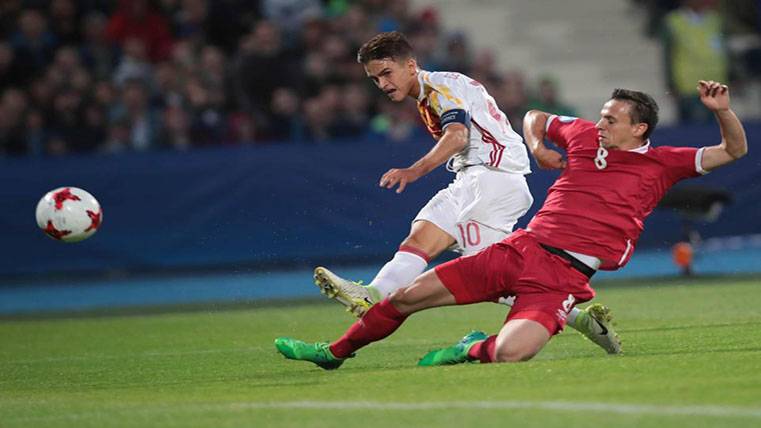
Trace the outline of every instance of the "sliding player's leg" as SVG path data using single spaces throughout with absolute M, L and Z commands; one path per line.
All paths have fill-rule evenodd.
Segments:
M 348 358 L 353 357 L 356 351 L 373 342 L 381 340 L 394 332 L 410 314 L 429 308 L 456 304 L 455 298 L 437 277 L 435 271 L 431 270 L 418 277 L 411 286 L 396 291 L 389 297 L 374 305 L 337 340 L 332 343 L 309 343 L 286 337 L 277 338 L 274 343 L 278 351 L 288 359 L 308 361 L 328 370 L 337 368 Z

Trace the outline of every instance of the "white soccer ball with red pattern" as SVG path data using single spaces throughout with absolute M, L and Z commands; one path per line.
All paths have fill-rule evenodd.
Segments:
M 103 216 L 101 208 L 97 200 L 87 191 L 74 187 L 62 187 L 51 191 L 44 195 L 37 205 L 36 212 L 36 217 L 38 225 L 47 235 L 54 239 L 66 242 L 77 242 L 86 239 L 95 233 L 101 225 Z

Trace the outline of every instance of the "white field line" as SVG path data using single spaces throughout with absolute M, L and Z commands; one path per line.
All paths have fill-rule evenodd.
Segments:
M 437 410 L 503 410 L 520 409 L 571 412 L 609 413 L 625 415 L 680 416 L 731 418 L 761 418 L 761 408 L 712 405 L 695 405 L 687 406 L 586 402 L 538 401 L 445 401 L 412 403 L 363 401 L 291 401 L 289 402 L 245 402 L 223 403 L 180 403 L 173 405 L 101 408 L 95 411 L 79 412 L 62 412 L 54 415 L 10 417 L 5 421 L 18 423 L 37 421 L 70 420 L 96 420 L 104 418 L 111 418 L 116 414 L 121 414 L 129 419 L 133 417 L 151 417 L 162 414 L 180 413 L 233 412 L 262 409 L 343 411 L 414 411 Z
M 282 409 L 371 410 L 400 410 L 404 411 L 427 410 L 456 409 L 470 410 L 479 409 L 533 409 L 563 411 L 581 411 L 639 415 L 646 414 L 669 416 L 676 415 L 731 417 L 744 417 L 761 418 L 761 408 L 749 408 L 729 406 L 704 405 L 696 406 L 676 406 L 590 402 L 536 401 L 458 401 L 407 403 L 399 402 L 367 402 L 357 401 L 335 402 L 307 401 L 297 401 L 293 402 L 264 402 L 234 403 L 229 406 L 236 408 L 261 409 L 265 408 Z

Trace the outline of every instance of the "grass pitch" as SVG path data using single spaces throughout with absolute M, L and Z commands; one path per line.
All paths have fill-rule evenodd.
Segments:
M 289 361 L 276 354 L 272 343 L 275 336 L 286 335 L 308 340 L 326 340 L 337 337 L 353 320 L 336 305 L 327 302 L 218 311 L 59 319 L 0 320 L 0 427 L 186 427 L 291 426 L 295 427 L 484 426 L 544 427 L 597 426 L 634 427 L 761 426 L 761 283 L 757 280 L 654 281 L 651 285 L 598 287 L 598 300 L 612 306 L 625 347 L 625 356 L 610 356 L 570 330 L 554 338 L 535 359 L 527 363 L 418 368 L 415 361 L 431 348 L 452 344 L 472 327 L 494 332 L 503 322 L 505 307 L 489 304 L 432 310 L 413 316 L 395 335 L 365 349 L 339 369 L 328 373 L 308 363 Z

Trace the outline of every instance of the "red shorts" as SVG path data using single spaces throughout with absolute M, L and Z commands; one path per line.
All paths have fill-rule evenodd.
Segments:
M 595 296 L 586 276 L 572 267 L 568 261 L 545 250 L 530 232 L 518 230 L 503 241 L 493 245 L 474 255 L 459 258 L 440 265 L 435 268 L 438 277 L 454 296 L 457 303 L 461 305 L 489 301 L 496 301 L 501 297 L 515 296 L 515 301 L 506 321 L 513 319 L 529 319 L 541 323 L 553 335 L 562 330 L 568 313 L 576 304 L 591 300 Z

